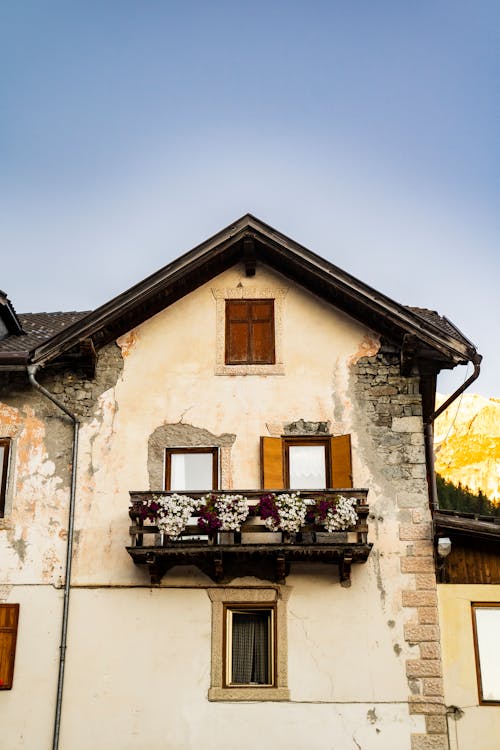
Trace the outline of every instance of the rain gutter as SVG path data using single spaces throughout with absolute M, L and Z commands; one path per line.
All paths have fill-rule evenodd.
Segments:
M 36 380 L 35 376 L 40 365 L 28 365 L 27 370 L 29 380 L 33 387 L 53 403 L 70 418 L 73 424 L 73 439 L 70 495 L 68 515 L 68 528 L 64 582 L 63 609 L 61 631 L 59 665 L 56 704 L 54 720 L 52 750 L 58 750 L 61 720 L 62 703 L 64 680 L 69 610 L 71 583 L 71 576 L 74 530 L 75 502 L 76 492 L 76 477 L 78 448 L 79 422 L 76 416 L 60 401 Z

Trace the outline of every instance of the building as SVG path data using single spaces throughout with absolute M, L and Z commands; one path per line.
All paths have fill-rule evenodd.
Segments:
M 0 308 L 0 448 L 3 452 L 0 533 L 0 720 L 3 747 L 86 749 L 272 748 L 420 750 L 448 748 L 431 509 L 435 500 L 432 460 L 432 429 L 436 375 L 441 369 L 481 360 L 474 347 L 451 323 L 432 311 L 401 306 L 249 215 L 235 223 L 103 306 L 91 312 L 17 315 L 4 294 Z M 156 516 L 175 491 L 178 516 L 190 499 L 211 493 L 213 505 L 236 493 L 261 506 L 261 514 L 246 521 L 241 531 L 201 535 L 192 516 L 200 507 L 190 506 L 188 527 L 183 537 L 172 541 Z M 349 528 L 321 531 L 321 516 L 290 535 L 263 525 L 263 501 L 276 511 L 276 499 L 300 513 L 286 489 L 299 489 L 308 509 L 333 509 L 340 495 L 358 515 Z
M 438 596 L 444 679 L 444 692 L 449 725 L 451 750 L 473 747 L 495 750 L 500 736 L 500 645 L 498 637 L 500 625 L 500 519 L 450 511 L 439 511 L 434 514 L 434 521 L 437 549 Z

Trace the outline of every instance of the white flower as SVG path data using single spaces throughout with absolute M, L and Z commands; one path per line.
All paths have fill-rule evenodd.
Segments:
M 356 511 L 357 501 L 355 498 L 347 498 L 341 495 L 338 499 L 336 503 L 335 509 L 331 508 L 327 511 L 325 519 L 323 523 L 327 532 L 343 531 L 355 526 L 358 520 L 358 516 Z
M 249 513 L 249 504 L 247 498 L 241 495 L 235 494 L 233 495 L 224 495 L 216 496 L 213 502 L 217 516 L 221 522 L 220 531 L 239 531 L 243 522 L 245 521 Z M 208 504 L 214 495 L 209 495 L 202 499 L 202 504 Z
M 156 496 L 153 498 L 160 506 L 157 512 L 157 524 L 160 532 L 167 534 L 170 537 L 176 537 L 180 535 L 189 522 L 190 518 L 200 505 L 200 501 L 190 497 L 174 493 L 167 496 Z
M 279 516 L 279 523 L 272 517 L 265 518 L 264 524 L 272 531 L 280 530 L 288 532 L 298 532 L 305 523 L 307 509 L 307 505 L 298 493 L 282 493 L 275 496 L 274 500 Z

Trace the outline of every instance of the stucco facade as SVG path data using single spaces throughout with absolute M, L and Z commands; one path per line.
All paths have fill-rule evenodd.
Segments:
M 267 747 L 406 750 L 448 747 L 446 729 L 419 372 L 401 375 L 399 348 L 382 334 L 260 261 L 253 277 L 243 263 L 236 263 L 98 349 L 95 376 L 91 379 L 70 368 L 40 370 L 38 380 L 80 419 L 75 524 L 66 667 L 59 744 L 66 749 L 175 750 Z M 352 566 L 352 586 L 341 587 L 336 566 L 317 563 L 293 563 L 284 585 L 250 575 L 217 585 L 195 566 L 173 568 L 153 587 L 145 568 L 133 564 L 128 552 L 130 490 L 163 490 L 164 450 L 170 447 L 209 446 L 218 448 L 221 489 L 257 490 L 260 486 L 260 436 L 282 436 L 291 423 L 325 425 L 329 435 L 351 435 L 353 486 L 369 489 L 369 541 L 374 545 L 366 563 Z M 66 417 L 19 373 L 4 377 L 0 391 L 0 433 L 13 441 L 5 515 L 0 521 L 1 601 L 21 603 L 13 690 L 0 692 L 0 722 L 4 750 L 50 748 L 57 681 L 71 464 L 72 427 Z M 208 699 L 214 672 L 214 600 L 226 587 L 281 603 L 278 647 L 286 690 L 283 701 Z M 223 320 L 217 300 L 238 297 L 280 299 L 276 320 L 277 362 L 273 372 L 235 370 L 231 375 L 220 365 Z

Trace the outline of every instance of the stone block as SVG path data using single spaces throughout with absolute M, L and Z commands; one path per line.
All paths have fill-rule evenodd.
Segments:
M 439 716 L 433 715 L 425 717 L 426 725 L 426 729 L 428 733 L 447 733 L 447 722 L 445 716 Z
M 421 508 L 417 509 L 412 509 L 412 522 L 417 524 L 429 521 L 429 512 L 427 508 Z
M 401 541 L 430 540 L 431 538 L 431 525 L 427 523 L 420 524 L 402 525 L 400 526 L 399 537 Z
M 408 463 L 417 464 L 425 464 L 425 453 L 423 448 L 419 446 L 409 445 L 404 449 L 405 458 Z
M 422 433 L 423 429 L 422 420 L 420 417 L 414 416 L 405 416 L 401 417 L 394 417 L 392 424 L 392 430 L 395 432 Z
M 371 394 L 379 396 L 384 396 L 395 395 L 398 389 L 391 385 L 376 385 L 371 390 Z
M 413 464 L 411 467 L 411 473 L 412 477 L 420 479 L 424 479 L 426 476 L 426 469 L 425 464 L 421 463 L 423 464 Z
M 438 619 L 438 613 L 437 606 L 431 606 L 427 607 L 419 607 L 418 612 L 418 620 L 420 624 L 437 624 L 439 620 Z
M 434 549 L 431 540 L 416 540 L 413 545 L 413 554 L 416 556 L 434 557 L 433 556 Z
M 420 653 L 420 657 L 423 659 L 441 659 L 441 648 L 438 642 L 427 641 L 419 643 Z
M 407 557 L 400 560 L 401 573 L 429 573 L 434 570 L 434 562 L 432 558 L 424 557 Z
M 420 573 L 416 574 L 415 579 L 416 589 L 436 589 L 436 580 L 434 572 L 432 573 Z
M 424 437 L 423 433 L 412 433 L 411 436 L 411 444 L 415 446 L 424 446 L 425 442 L 424 441 Z
M 403 607 L 437 607 L 437 596 L 435 591 L 429 590 L 417 591 L 407 590 L 402 592 L 402 603 Z
M 405 641 L 413 643 L 418 643 L 424 641 L 439 641 L 439 628 L 435 625 L 424 625 L 412 623 L 407 623 L 404 628 Z
M 396 500 L 399 508 L 421 508 L 427 502 L 427 498 L 423 493 L 415 492 L 411 492 L 404 490 L 405 491 L 398 492 L 396 496 Z M 396 451 L 392 451 L 392 453 L 397 453 Z
M 441 677 L 442 672 L 440 660 L 433 660 L 427 659 L 425 660 L 419 659 L 406 660 L 406 673 L 408 677 Z
M 443 681 L 441 678 L 423 678 L 423 692 L 424 696 L 443 696 L 444 692 Z
M 431 735 L 423 734 L 411 734 L 411 750 L 449 750 L 447 734 L 435 734 Z
M 409 704 L 409 713 L 412 714 L 445 715 L 445 706 L 443 698 L 431 696 L 424 697 L 417 695 L 410 695 L 408 700 Z

